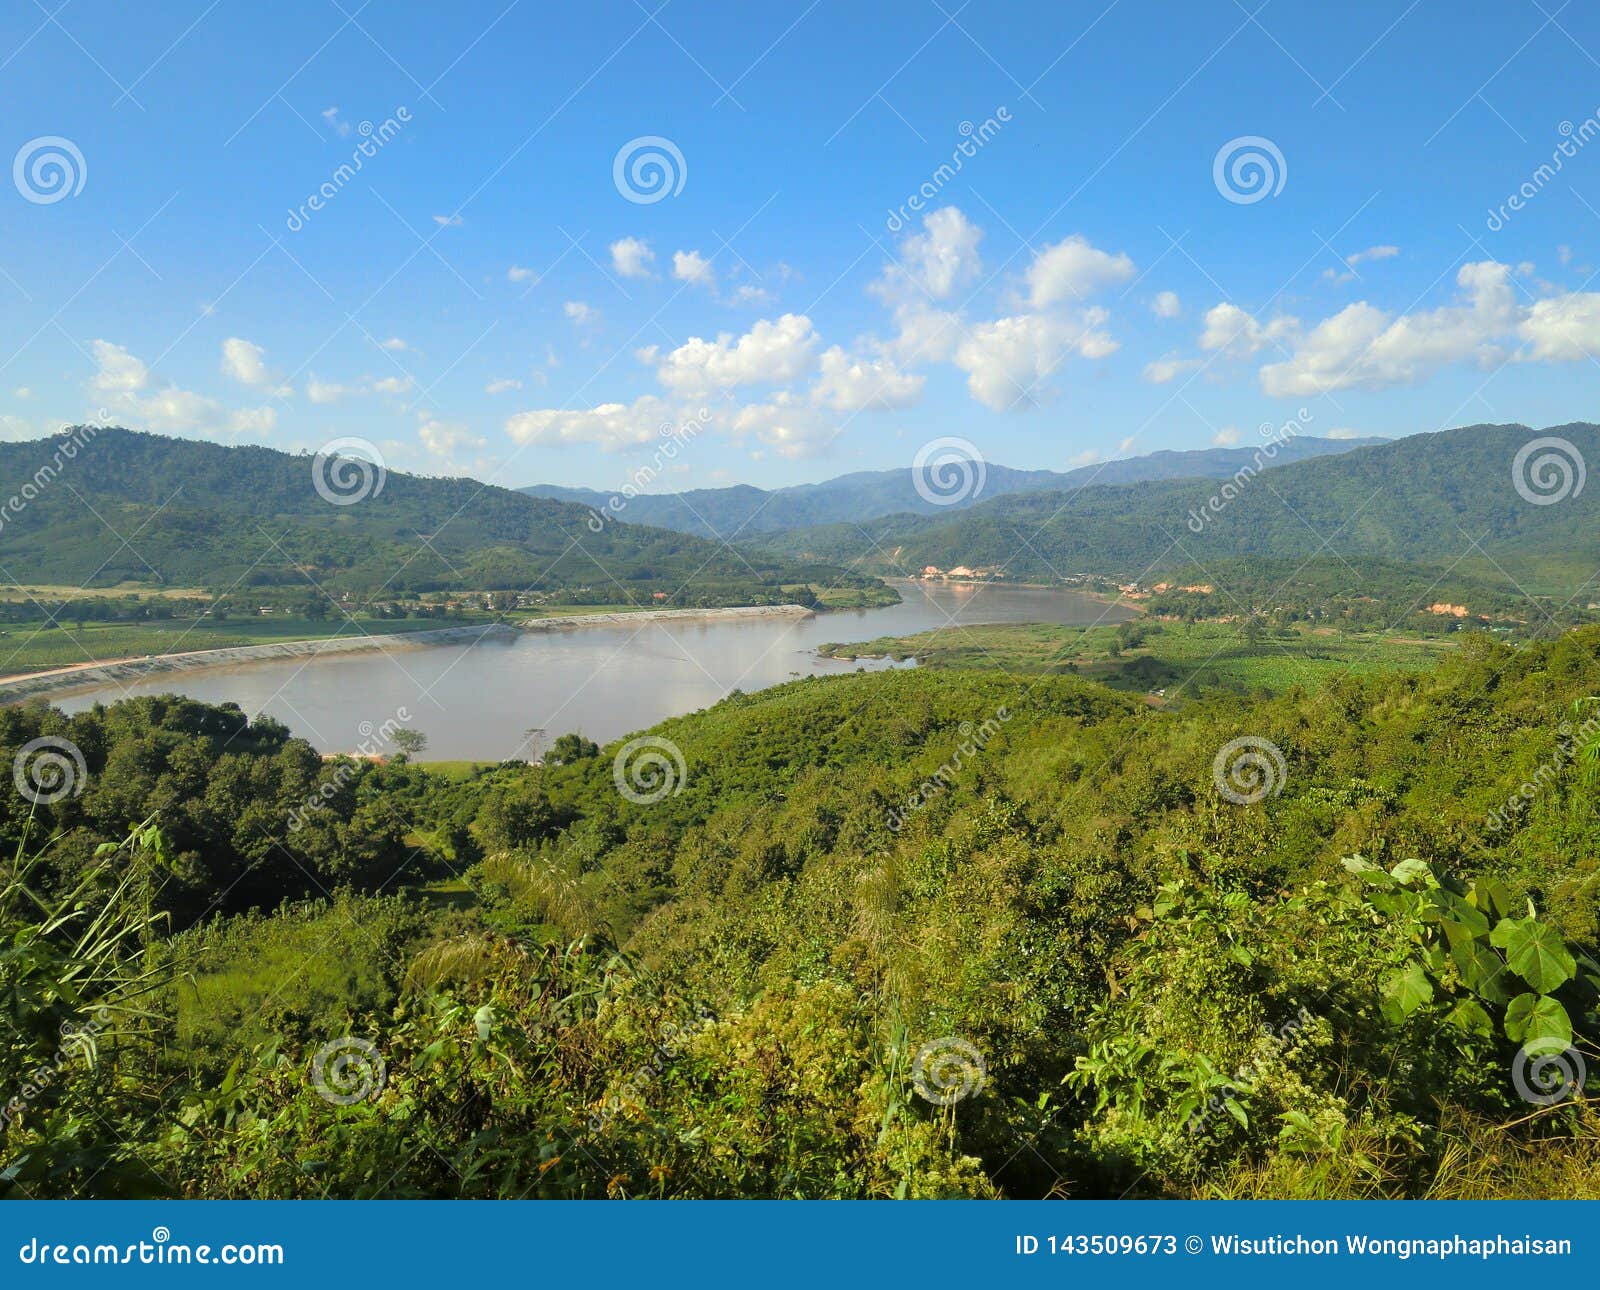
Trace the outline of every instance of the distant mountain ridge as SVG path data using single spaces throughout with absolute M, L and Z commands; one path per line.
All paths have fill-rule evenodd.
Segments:
M 1047 470 L 1021 470 L 993 463 L 986 464 L 980 494 L 950 506 L 931 503 L 918 493 L 912 468 L 848 473 L 819 483 L 766 490 L 747 485 L 632 497 L 615 514 L 622 522 L 644 524 L 727 541 L 800 528 L 873 519 L 898 513 L 940 515 L 1008 495 L 1183 478 L 1226 479 L 1248 464 L 1258 464 L 1259 447 L 1243 446 L 1182 451 L 1166 450 L 1059 472 Z M 1333 439 L 1310 436 L 1282 437 L 1268 463 L 1273 467 L 1390 441 L 1381 438 Z M 533 485 L 517 490 L 526 494 L 604 510 L 615 493 L 554 485 Z
M 1289 463 L 1232 488 L 1201 478 L 1009 495 L 945 515 L 899 515 L 752 538 L 747 546 L 794 558 L 820 558 L 878 572 L 914 572 L 926 566 L 1002 569 L 1009 578 L 1050 580 L 1080 573 L 1142 578 L 1224 557 L 1308 558 L 1328 551 L 1420 562 L 1463 560 L 1463 571 L 1498 561 L 1550 571 L 1559 586 L 1594 578 L 1600 566 L 1600 486 L 1577 487 L 1585 463 L 1600 463 L 1600 426 L 1578 423 L 1537 431 L 1521 425 L 1480 425 L 1405 437 L 1341 454 Z M 1563 490 L 1559 467 L 1538 478 L 1539 453 L 1518 462 L 1518 452 L 1540 437 L 1561 441 L 1558 456 L 1572 457 Z

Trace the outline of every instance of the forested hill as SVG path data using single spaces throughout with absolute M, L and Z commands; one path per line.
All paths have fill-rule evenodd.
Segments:
M 1577 423 L 1536 432 L 1522 425 L 1481 425 L 1413 436 L 1335 456 L 1284 465 L 1224 489 L 1218 481 L 1196 479 L 1008 496 L 951 515 L 902 515 L 763 537 L 758 544 L 767 551 L 913 571 L 928 565 L 1003 569 L 1010 578 L 1043 578 L 1086 572 L 1125 576 L 1156 574 L 1222 556 L 1310 557 L 1328 545 L 1337 552 L 1406 560 L 1498 559 L 1509 570 L 1536 569 L 1553 577 L 1591 574 L 1600 560 L 1600 486 L 1578 487 L 1578 472 L 1564 479 L 1552 458 L 1540 471 L 1541 451 L 1531 455 L 1514 478 L 1518 450 L 1539 437 L 1559 437 L 1585 462 L 1600 462 L 1600 427 Z M 1572 452 L 1557 448 L 1556 456 L 1576 466 Z
M 0 477 L 19 501 L 6 509 L 0 535 L 0 562 L 7 578 L 21 583 L 105 586 L 130 581 L 214 588 L 284 585 L 360 592 L 474 588 L 552 589 L 591 586 L 598 600 L 614 603 L 650 598 L 652 588 L 674 591 L 690 579 L 708 600 L 725 603 L 751 598 L 764 585 L 813 580 L 785 562 L 737 556 L 708 541 L 656 528 L 596 522 L 588 509 L 462 478 L 432 478 L 387 471 L 380 482 L 352 459 L 325 460 L 256 446 L 224 446 L 111 428 L 81 427 L 50 439 L 0 444 Z M 813 571 L 817 581 L 837 581 L 825 571 Z
M 746 485 L 635 497 L 628 502 L 628 520 L 705 536 L 727 538 L 875 518 L 899 513 L 948 514 L 950 509 L 920 496 L 912 469 L 906 469 L 851 473 L 819 483 L 765 490 Z M 993 463 L 986 464 L 981 489 L 952 503 L 957 509 L 1005 495 L 1079 489 L 1096 483 L 1108 485 L 1181 478 L 1228 478 L 1255 457 L 1254 447 L 1159 452 L 1058 472 L 1047 470 L 1020 470 Z M 1287 441 L 1268 464 L 1275 465 L 1349 451 L 1359 446 L 1386 442 L 1380 439 L 1339 440 L 1304 435 Z M 528 494 L 603 508 L 613 495 L 602 491 L 536 484 L 520 490 Z

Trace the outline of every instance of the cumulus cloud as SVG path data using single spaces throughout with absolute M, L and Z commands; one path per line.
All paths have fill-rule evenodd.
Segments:
M 1456 278 L 1463 295 L 1462 303 L 1395 317 L 1363 301 L 1346 307 L 1296 339 L 1290 359 L 1262 367 L 1259 378 L 1264 392 L 1273 397 L 1298 397 L 1349 388 L 1380 389 L 1417 382 L 1446 365 L 1465 360 L 1489 363 L 1501 352 L 1496 340 L 1512 332 L 1525 312 L 1516 307 L 1508 265 L 1487 261 L 1463 265 Z M 1559 301 L 1547 301 L 1546 317 L 1561 308 Z
M 1174 352 L 1147 363 L 1142 372 L 1142 380 L 1152 384 L 1165 384 L 1188 372 L 1198 369 L 1203 366 L 1203 361 L 1197 358 L 1184 357 Z
M 785 458 L 798 458 L 818 455 L 836 435 L 835 427 L 813 407 L 809 406 L 788 392 L 781 392 L 769 401 L 745 406 L 739 409 L 733 420 L 733 433 L 739 436 L 752 436 Z
M 1224 447 L 1230 447 L 1235 445 L 1240 441 L 1241 433 L 1237 428 L 1229 426 L 1218 430 L 1213 436 L 1211 441 L 1213 446 Z
M 1281 316 L 1263 324 L 1243 309 L 1230 303 L 1221 303 L 1205 313 L 1199 345 L 1205 351 L 1221 351 L 1231 357 L 1249 357 L 1269 345 L 1276 345 L 1294 335 L 1299 326 L 1298 319 L 1288 316 Z
M 868 409 L 887 410 L 909 407 L 920 399 L 925 381 L 923 376 L 902 371 L 890 359 L 850 356 L 840 346 L 832 346 L 821 355 L 818 379 L 811 392 L 812 401 L 836 411 L 850 413 Z
M 222 346 L 221 369 L 224 375 L 239 383 L 252 388 L 268 390 L 278 397 L 286 397 L 293 392 L 289 387 L 276 381 L 266 364 L 264 348 L 238 337 L 224 339 Z
M 655 396 L 643 396 L 630 404 L 608 403 L 584 410 L 549 409 L 527 411 L 513 415 L 504 423 L 507 434 L 518 443 L 551 446 L 590 444 L 614 452 L 654 441 L 663 425 L 679 424 L 666 402 Z
M 697 251 L 676 251 L 673 257 L 673 278 L 694 285 L 712 288 L 715 284 L 715 276 L 710 262 Z
M 486 440 L 473 434 L 462 424 L 442 421 L 423 413 L 419 418 L 418 436 L 424 447 L 431 455 L 447 461 L 453 461 L 457 453 L 464 449 L 482 449 Z
M 808 373 L 815 361 L 814 349 L 818 339 L 809 317 L 785 313 L 777 321 L 761 319 L 745 334 L 736 339 L 731 333 L 722 333 L 712 342 L 695 336 L 660 359 L 656 374 L 663 386 L 684 397 L 692 397 L 711 391 L 749 384 L 790 382 Z M 659 354 L 654 346 L 639 352 L 642 361 L 656 362 Z
M 1518 328 L 1518 335 L 1531 346 L 1526 357 L 1532 360 L 1575 361 L 1600 355 L 1600 294 L 1580 291 L 1536 302 Z
M 1361 263 L 1392 258 L 1398 255 L 1399 247 L 1386 244 L 1373 246 L 1344 257 L 1345 270 L 1325 269 L 1322 274 L 1324 280 L 1341 283 L 1353 280 L 1356 276 L 1354 269 Z
M 485 394 L 496 395 L 514 390 L 520 390 L 523 386 L 523 382 L 515 378 L 498 378 L 490 381 L 485 387 Z
M 1119 346 L 1101 327 L 1108 317 L 1104 309 L 1090 308 L 1075 319 L 1046 314 L 1027 314 L 1001 318 L 974 326 L 953 355 L 956 366 L 968 374 L 968 392 L 983 405 L 998 410 L 1025 408 L 1040 400 L 1046 380 L 1072 353 L 1092 360 L 1112 354 Z
M 933 211 L 924 217 L 923 231 L 903 237 L 898 248 L 898 262 L 888 265 L 872 289 L 879 297 L 892 304 L 900 304 L 919 296 L 940 300 L 947 299 L 959 288 L 975 281 L 981 269 L 981 259 L 978 248 L 983 232 L 954 206 Z
M 533 269 L 517 265 L 513 265 L 508 268 L 506 276 L 508 280 L 515 283 L 530 282 L 536 282 L 539 278 L 538 273 Z
M 646 278 L 651 276 L 650 267 L 654 260 L 654 254 L 647 241 L 631 237 L 626 237 L 610 244 L 609 249 L 614 271 L 620 276 L 627 278 Z
M 276 426 L 276 411 L 269 406 L 230 410 L 213 398 L 166 383 L 152 390 L 153 378 L 148 366 L 125 347 L 98 338 L 90 343 L 97 367 L 89 388 L 123 419 L 154 431 L 179 435 L 221 436 L 266 435 Z
M 449 227 L 459 227 L 465 222 L 459 214 L 442 215 L 436 214 L 431 217 L 434 223 L 442 228 Z
M 566 315 L 577 326 L 581 328 L 598 324 L 602 316 L 599 310 L 580 300 L 566 301 L 563 307 Z
M 306 396 L 312 404 L 325 405 L 336 403 L 346 397 L 361 392 L 354 387 L 342 384 L 322 381 L 312 376 L 306 384 Z
M 1154 299 L 1151 305 L 1152 312 L 1159 318 L 1172 319 L 1179 317 L 1181 313 L 1181 302 L 1178 293 L 1168 290 L 1159 293 Z
M 1056 244 L 1047 246 L 1035 256 L 1025 275 L 1029 291 L 1029 302 L 1035 310 L 1042 310 L 1064 301 L 1082 302 L 1107 286 L 1130 279 L 1135 272 L 1132 260 L 1124 254 L 1113 255 L 1093 247 L 1083 236 L 1073 235 Z

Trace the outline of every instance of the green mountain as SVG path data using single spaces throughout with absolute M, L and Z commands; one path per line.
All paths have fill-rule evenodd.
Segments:
M 1517 484 L 1538 499 L 1537 452 L 1524 465 L 1520 482 L 1513 475 L 1519 449 L 1538 436 L 1565 439 L 1581 461 L 1600 461 L 1600 426 L 1582 423 L 1536 432 L 1522 425 L 1481 425 L 1419 435 L 1259 472 L 1243 473 L 1226 482 L 1194 479 L 1006 496 L 957 513 L 934 516 L 905 514 L 762 537 L 761 548 L 775 553 L 844 562 L 875 571 L 909 571 L 927 566 L 1002 569 L 1008 577 L 1046 580 L 1083 573 L 1146 578 L 1228 556 L 1304 559 L 1331 551 L 1411 561 L 1451 561 L 1464 557 L 1463 569 L 1495 572 L 1493 562 L 1555 580 L 1588 579 L 1600 563 L 1600 487 L 1576 488 L 1554 505 L 1525 500 Z M 1552 473 L 1544 491 L 1559 490 L 1560 474 Z
M 80 427 L 49 439 L 0 444 L 0 473 L 14 499 L 0 514 L 0 575 L 18 584 L 109 586 L 128 581 L 220 590 L 282 586 L 369 594 L 468 588 L 577 591 L 594 603 L 646 602 L 658 589 L 674 595 L 689 582 L 697 603 L 732 603 L 770 598 L 782 582 L 840 581 L 837 571 L 800 569 L 791 562 L 737 554 L 693 536 L 633 524 L 597 523 L 588 509 L 459 478 L 430 478 L 394 472 L 365 480 L 354 458 L 326 459 L 253 446 L 228 447 L 113 428 Z
M 918 493 L 913 469 L 850 473 L 820 483 L 765 490 L 746 485 L 634 497 L 617 513 L 622 520 L 727 540 L 799 528 L 870 519 L 899 513 L 948 514 L 951 508 L 928 501 Z M 1062 472 L 1018 469 L 987 463 L 981 489 L 954 504 L 957 509 L 1012 494 L 1072 490 L 1098 483 L 1108 485 L 1181 478 L 1228 478 L 1253 459 L 1254 448 L 1214 448 L 1190 451 L 1163 451 Z M 1337 440 L 1304 436 L 1285 441 L 1270 465 L 1347 452 L 1361 446 L 1386 442 L 1380 439 Z M 536 484 L 519 490 L 527 494 L 604 509 L 615 495 L 603 491 Z

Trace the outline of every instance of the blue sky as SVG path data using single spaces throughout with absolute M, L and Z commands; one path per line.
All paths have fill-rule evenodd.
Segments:
M 0 192 L 0 434 L 23 439 L 83 419 L 297 451 L 351 435 L 372 440 L 393 469 L 617 488 L 651 457 L 660 428 L 706 414 L 660 487 L 790 483 L 907 463 L 929 439 L 960 435 L 995 463 L 1056 469 L 1132 452 L 1244 442 L 1306 409 L 1308 433 L 1396 435 L 1479 421 L 1591 420 L 1600 334 L 1600 15 L 1577 3 L 1106 3 L 598 3 L 172 0 L 134 7 L 102 0 L 14 0 L 0 15 L 0 153 L 14 165 Z M 630 187 L 628 158 L 656 151 L 674 172 L 666 195 Z

